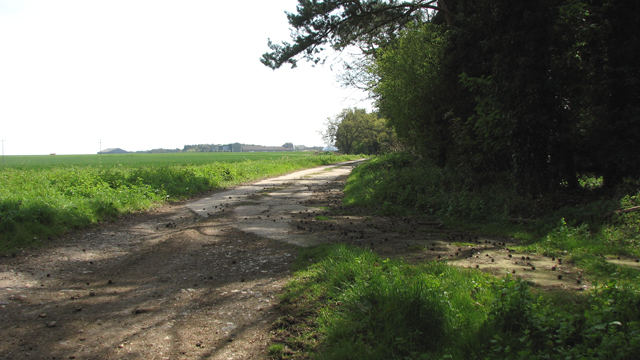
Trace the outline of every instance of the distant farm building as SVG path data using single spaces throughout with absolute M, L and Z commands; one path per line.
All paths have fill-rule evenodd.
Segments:
M 294 143 L 286 143 L 282 146 L 272 146 L 252 145 L 240 144 L 242 143 L 234 143 L 219 145 L 209 144 L 189 145 L 185 145 L 182 152 L 282 152 L 295 151 Z
M 128 151 L 118 148 L 109 148 L 104 150 L 103 149 L 100 153 L 99 151 L 98 154 L 124 154 L 128 153 Z
M 289 147 L 277 146 L 271 146 L 249 145 L 242 145 L 241 150 L 243 152 L 279 152 L 294 151 L 293 146 Z

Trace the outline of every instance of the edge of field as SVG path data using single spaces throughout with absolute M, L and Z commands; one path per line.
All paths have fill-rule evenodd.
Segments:
M 239 161 L 238 155 L 233 153 L 233 161 L 228 162 L 220 161 L 220 154 L 215 154 L 216 160 L 205 161 L 203 155 L 197 153 L 190 159 L 198 159 L 198 162 L 166 162 L 168 154 L 159 154 L 157 162 L 148 162 L 149 154 L 128 155 L 129 160 L 137 156 L 145 162 L 124 164 L 117 162 L 109 164 L 94 165 L 83 163 L 48 166 L 44 165 L 27 168 L 4 167 L 0 172 L 0 255 L 15 255 L 22 249 L 39 247 L 67 232 L 85 228 L 129 214 L 149 210 L 170 202 L 179 201 L 229 187 L 273 176 L 286 174 L 297 170 L 362 158 L 358 156 L 329 153 L 295 153 L 251 154 Z

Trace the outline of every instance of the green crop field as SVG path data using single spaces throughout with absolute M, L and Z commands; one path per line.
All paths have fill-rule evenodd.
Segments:
M 248 160 L 271 160 L 284 158 L 293 158 L 309 156 L 310 152 L 244 152 L 240 153 L 224 152 L 213 152 L 209 153 L 198 152 L 194 153 L 165 153 L 151 154 L 145 153 L 137 154 L 133 153 L 127 154 L 91 155 L 43 155 L 21 156 L 4 156 L 4 166 L 23 169 L 73 165 L 74 166 L 101 166 L 124 165 L 189 164 L 203 164 L 213 162 L 238 162 Z
M 289 153 L 200 153 L 40 156 L 11 156 L 5 158 L 5 165 L 0 170 L 0 254 L 10 253 L 25 247 L 37 246 L 70 230 L 82 228 L 124 214 L 146 210 L 170 201 L 183 199 L 212 190 L 300 169 L 355 159 L 359 156 L 347 156 L 328 153 L 316 155 L 311 153 L 293 152 Z

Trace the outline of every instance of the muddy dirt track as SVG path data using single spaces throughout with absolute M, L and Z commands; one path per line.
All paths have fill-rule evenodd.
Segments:
M 72 233 L 40 250 L 20 252 L 16 257 L 0 258 L 0 359 L 265 359 L 271 323 L 278 317 L 278 294 L 289 279 L 291 266 L 300 247 L 332 242 L 344 242 L 371 249 L 386 258 L 401 257 L 411 262 L 444 261 L 501 275 L 511 273 L 550 288 L 582 290 L 590 284 L 562 260 L 512 252 L 509 239 L 490 239 L 443 228 L 438 221 L 393 217 L 376 217 L 363 210 L 342 208 L 341 203 L 344 182 L 355 163 L 345 163 L 302 171 L 211 194 L 191 201 L 168 205 L 150 212 L 132 215 L 94 228 Z

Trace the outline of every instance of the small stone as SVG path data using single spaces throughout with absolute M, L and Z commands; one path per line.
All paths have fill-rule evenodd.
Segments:
M 49 321 L 51 322 L 47 322 L 46 325 L 47 327 L 51 328 L 56 327 L 57 323 L 56 321 Z

